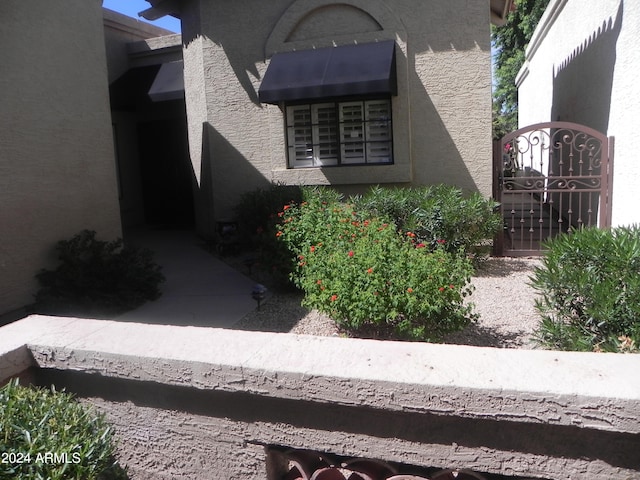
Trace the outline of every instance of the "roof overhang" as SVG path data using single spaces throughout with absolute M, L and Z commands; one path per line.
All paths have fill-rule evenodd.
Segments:
M 516 8 L 515 0 L 491 0 L 490 3 L 491 19 L 491 23 L 497 26 L 501 26 L 505 24 L 508 14 Z
M 152 5 L 152 7 L 138 13 L 138 15 L 150 21 L 156 20 L 168 15 L 180 19 L 181 17 L 181 0 L 145 0 Z

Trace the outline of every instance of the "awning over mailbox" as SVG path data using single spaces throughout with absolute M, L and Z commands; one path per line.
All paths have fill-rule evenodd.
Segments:
M 280 102 L 360 95 L 389 94 L 396 95 L 397 91 L 395 60 L 395 41 L 390 40 L 374 43 L 342 46 L 274 54 L 271 60 L 259 89 L 259 101 L 276 104 Z

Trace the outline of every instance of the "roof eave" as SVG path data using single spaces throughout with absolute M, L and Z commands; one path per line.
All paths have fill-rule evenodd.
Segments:
M 491 14 L 491 23 L 496 26 L 501 26 L 505 24 L 507 19 L 508 14 L 516 8 L 515 0 L 491 0 L 490 4 Z
M 168 15 L 180 19 L 181 17 L 180 0 L 145 0 L 152 5 L 151 7 L 138 13 L 138 15 L 150 21 L 153 21 Z

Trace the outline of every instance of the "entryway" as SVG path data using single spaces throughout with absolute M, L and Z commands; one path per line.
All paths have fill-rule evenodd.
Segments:
M 508 134 L 494 144 L 494 197 L 499 204 L 503 219 L 503 229 L 494 241 L 494 254 L 508 256 L 529 256 L 541 254 L 544 241 L 557 235 L 586 226 L 611 227 L 611 196 L 613 172 L 613 138 L 585 126 L 567 122 L 548 122 L 528 126 Z

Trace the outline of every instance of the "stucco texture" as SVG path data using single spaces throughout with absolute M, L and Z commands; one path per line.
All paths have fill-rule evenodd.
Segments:
M 478 191 L 488 196 L 491 190 L 491 118 L 490 13 L 488 3 L 469 0 L 437 1 L 399 0 L 349 0 L 344 2 L 299 0 L 249 1 L 234 3 L 216 0 L 209 2 L 188 2 L 183 11 L 183 38 L 185 63 L 186 95 L 192 162 L 204 196 L 200 206 L 201 218 L 230 219 L 231 209 L 242 192 L 273 182 L 293 184 L 330 184 L 339 187 L 372 184 L 454 184 L 468 191 Z M 282 106 L 260 104 L 257 93 L 273 53 L 378 41 L 390 39 L 396 42 L 398 93 L 392 100 L 394 165 L 288 169 Z
M 0 314 L 32 302 L 36 286 L 34 276 L 41 268 L 51 265 L 54 244 L 86 228 L 96 230 L 101 238 L 110 239 L 120 235 L 116 176 L 111 132 L 101 1 L 69 0 L 62 8 L 57 2 L 8 0 L 0 2 L 0 92 L 1 97 L 0 128 Z
M 552 0 L 527 49 L 525 64 L 518 77 L 519 111 L 519 123 L 521 127 L 540 122 L 561 120 L 583 124 L 615 138 L 612 219 L 613 226 L 640 222 L 635 198 L 640 175 L 636 152 L 635 137 L 637 126 L 640 122 L 640 90 L 637 79 L 640 74 L 640 52 L 636 46 L 640 28 L 640 3 L 627 0 L 604 0 L 592 3 L 587 10 L 581 0 Z
M 639 355 L 504 349 L 315 336 L 40 316 L 33 316 L 0 328 L 0 381 L 15 375 L 40 385 L 62 387 L 105 412 L 120 441 L 119 459 L 130 467 L 133 479 L 281 479 L 282 475 L 267 476 L 266 446 L 316 450 L 340 456 L 377 459 L 422 467 L 467 468 L 480 472 L 559 480 L 638 479 L 640 438 L 638 419 L 640 377 L 628 374 L 640 365 Z

